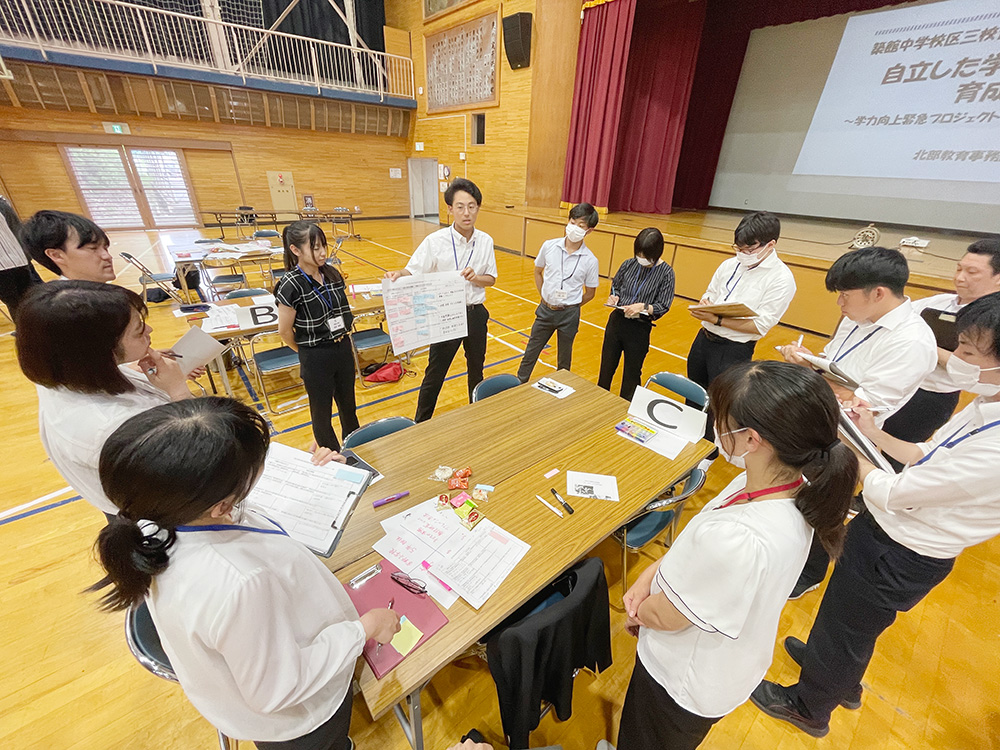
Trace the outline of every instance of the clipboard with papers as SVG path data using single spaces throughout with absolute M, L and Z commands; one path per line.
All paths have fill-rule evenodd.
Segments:
M 920 312 L 920 316 L 928 325 L 933 333 L 938 347 L 953 352 L 958 347 L 958 340 L 956 324 L 956 313 L 927 308 Z
M 866 437 L 862 433 L 844 409 L 841 409 L 839 420 L 839 433 L 859 452 L 870 462 L 878 468 L 889 473 L 896 474 L 895 469 L 876 446 Z
M 753 309 L 742 303 L 721 303 L 719 304 L 707 304 L 703 305 L 699 304 L 689 306 L 688 309 L 720 316 L 727 318 L 753 318 L 759 316 Z
M 828 379 L 853 391 L 859 388 L 861 385 L 849 376 L 834 362 L 824 357 L 799 352 L 799 356 L 820 370 Z

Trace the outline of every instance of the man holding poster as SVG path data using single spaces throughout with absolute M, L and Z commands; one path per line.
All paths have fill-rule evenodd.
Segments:
M 497 270 L 493 240 L 489 235 L 474 228 L 482 198 L 480 189 L 470 180 L 456 178 L 445 191 L 445 200 L 453 224 L 428 235 L 418 247 L 403 270 L 387 272 L 385 278 L 393 282 L 404 276 L 457 270 L 465 280 L 465 297 L 467 321 L 467 333 L 464 337 L 436 343 L 430 345 L 427 368 L 420 388 L 415 418 L 417 422 L 428 420 L 433 414 L 444 379 L 460 345 L 464 348 L 467 365 L 469 401 L 476 385 L 483 380 L 489 313 L 485 306 L 485 288 L 496 284 Z

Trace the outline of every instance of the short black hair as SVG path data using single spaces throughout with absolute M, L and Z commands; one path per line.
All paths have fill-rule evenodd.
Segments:
M 734 233 L 734 243 L 741 247 L 752 247 L 757 244 L 764 245 L 772 241 L 778 241 L 780 234 L 780 221 L 775 214 L 764 211 L 750 213 L 741 220 Z
M 847 252 L 835 261 L 826 274 L 825 282 L 827 290 L 836 292 L 860 289 L 869 292 L 879 286 L 885 287 L 898 297 L 903 296 L 909 273 L 907 261 L 899 250 L 882 247 L 870 247 Z
M 68 239 L 71 229 L 75 230 L 81 246 L 97 241 L 110 246 L 110 241 L 106 233 L 98 225 L 88 218 L 73 213 L 51 210 L 44 210 L 38 212 L 22 225 L 20 232 L 21 244 L 34 260 L 57 275 L 62 275 L 62 269 L 44 252 L 50 248 L 63 248 Z
M 664 239 L 660 230 L 654 227 L 650 227 L 642 229 L 634 240 L 634 255 L 641 254 L 644 258 L 656 262 L 662 257 L 664 246 Z
M 966 252 L 981 255 L 988 255 L 993 275 L 1000 273 L 1000 237 L 991 237 L 979 240 L 969 245 Z
M 971 332 L 977 339 L 989 331 L 992 337 L 988 350 L 996 360 L 1000 360 L 1000 292 L 986 295 L 968 304 L 959 311 L 956 318 L 956 333 Z
M 586 219 L 589 228 L 595 227 L 599 222 L 599 215 L 595 207 L 589 203 L 581 203 L 574 206 L 570 209 L 569 216 L 569 220 Z
M 32 382 L 49 388 L 62 387 L 81 393 L 102 393 L 115 395 L 133 391 L 135 386 L 119 371 L 118 362 L 120 340 L 130 325 L 133 310 L 145 320 L 147 309 L 141 297 L 133 291 L 117 285 L 79 280 L 57 280 L 48 283 L 33 285 L 17 307 L 16 318 L 17 335 L 16 342 L 18 361 L 24 375 Z
M 478 205 L 482 205 L 482 194 L 479 188 L 470 180 L 463 178 L 455 178 L 449 185 L 444 194 L 446 205 L 452 206 L 455 192 L 460 191 L 466 192 L 471 195 Z

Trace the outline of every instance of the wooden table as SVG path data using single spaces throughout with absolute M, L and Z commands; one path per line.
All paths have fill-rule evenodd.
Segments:
M 714 449 L 706 440 L 688 446 L 673 461 L 618 435 L 613 426 L 627 415 L 627 402 L 571 373 L 560 370 L 551 377 L 577 390 L 564 400 L 523 385 L 359 447 L 355 452 L 385 475 L 372 496 L 383 497 L 408 488 L 411 496 L 373 511 L 366 495 L 358 506 L 335 553 L 326 563 L 344 583 L 380 559 L 369 547 L 384 534 L 378 522 L 441 492 L 444 485 L 427 479 L 439 463 L 473 469 L 472 484 L 487 483 L 496 488 L 483 508 L 488 518 L 532 547 L 490 599 L 477 611 L 460 599 L 446 613 L 450 622 L 380 681 L 365 663 L 360 678 L 362 694 L 374 719 L 394 709 L 415 750 L 423 748 L 420 692 L 433 676 L 542 588 L 642 510 L 645 504 L 676 483 Z M 565 491 L 567 470 L 616 475 L 621 502 L 566 497 L 576 512 L 559 519 L 535 499 L 534 494 L 548 495 L 550 487 Z M 555 467 L 561 471 L 549 480 L 543 475 Z M 410 702 L 410 714 L 407 718 L 401 703 Z
M 258 229 L 261 222 L 272 224 L 277 232 L 278 228 L 277 212 L 273 211 L 252 209 L 247 210 L 237 209 L 225 209 L 221 210 L 203 210 L 198 213 L 214 216 L 220 228 L 221 239 L 225 239 L 225 226 L 224 221 L 231 220 L 236 229 L 238 237 L 244 237 L 240 229 L 245 226 L 253 226 L 254 230 Z

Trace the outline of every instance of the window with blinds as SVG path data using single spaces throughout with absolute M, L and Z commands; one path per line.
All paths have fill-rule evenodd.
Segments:
M 130 148 L 128 151 L 146 199 L 154 227 L 172 226 L 190 226 L 198 223 L 192 203 L 178 153 L 172 150 Z
M 65 148 L 66 156 L 82 198 L 92 219 L 104 229 L 143 227 L 144 223 L 133 187 L 130 181 L 121 149 L 117 148 L 85 147 L 70 147 Z

